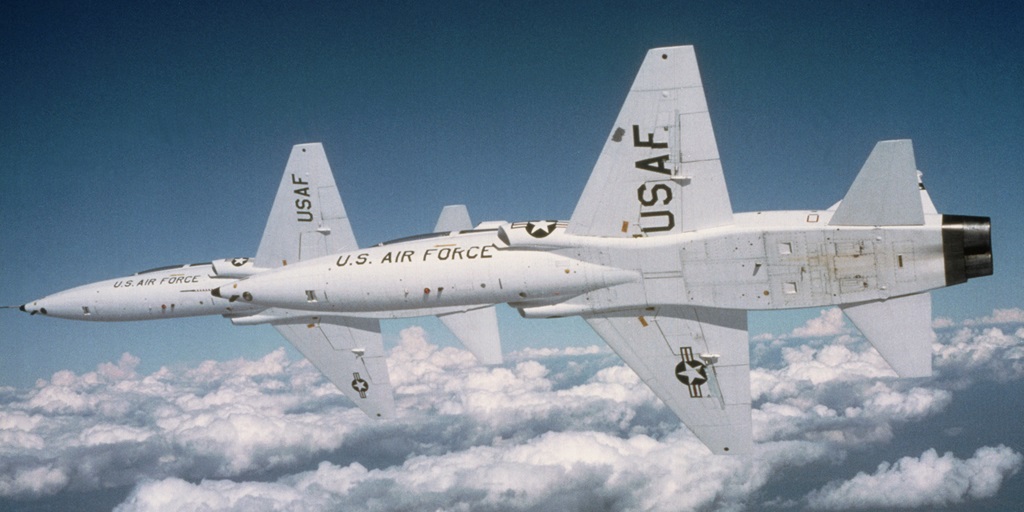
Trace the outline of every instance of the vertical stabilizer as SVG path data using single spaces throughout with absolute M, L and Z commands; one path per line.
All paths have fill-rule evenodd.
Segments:
M 439 319 L 482 364 L 492 365 L 501 364 L 503 360 L 495 306 L 489 306 L 467 311 L 438 315 Z M 434 232 L 446 232 L 472 229 L 472 222 L 466 205 L 449 205 L 444 207 L 434 228 Z
M 670 235 L 727 225 L 733 223 L 733 214 L 693 46 L 652 49 L 647 53 L 571 218 L 566 233 L 576 235 L 629 238 L 633 237 Z
M 272 268 L 329 254 L 358 249 L 348 218 L 322 145 L 318 143 L 294 145 L 288 161 L 255 258 L 255 267 Z
M 877 143 L 831 220 L 829 225 L 874 226 L 903 225 L 924 225 L 924 210 L 911 140 L 891 140 Z
M 472 229 L 473 225 L 466 206 L 464 205 L 449 205 L 444 207 L 434 228 L 433 232 L 437 233 L 441 232 L 460 231 Z

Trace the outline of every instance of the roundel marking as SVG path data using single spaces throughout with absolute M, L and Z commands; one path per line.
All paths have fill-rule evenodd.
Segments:
M 696 361 L 680 361 L 676 366 L 675 370 L 677 379 L 686 386 L 698 386 L 707 382 L 706 368 L 704 364 Z M 689 375 L 693 372 L 693 376 Z
M 545 238 L 553 232 L 557 224 L 555 221 L 538 221 L 536 222 L 528 222 L 525 228 L 528 234 L 535 238 Z
M 351 383 L 351 387 L 359 394 L 360 398 L 366 398 L 366 394 L 370 386 L 368 382 L 361 377 L 359 373 L 353 373 L 353 380 Z

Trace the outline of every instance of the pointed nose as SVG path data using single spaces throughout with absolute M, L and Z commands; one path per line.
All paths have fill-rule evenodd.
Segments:
M 37 313 L 41 313 L 45 315 L 48 313 L 45 307 L 36 309 L 35 308 L 31 309 L 29 308 L 28 304 L 22 304 L 18 309 L 23 312 L 29 313 L 31 315 L 36 315 Z M 32 304 L 36 304 L 39 302 L 37 301 Z

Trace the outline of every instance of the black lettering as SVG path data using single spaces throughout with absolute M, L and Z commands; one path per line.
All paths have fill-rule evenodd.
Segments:
M 114 288 L 118 288 L 122 286 L 123 284 L 123 282 L 121 281 L 115 281 L 114 286 Z
M 308 188 L 302 188 L 294 190 L 296 191 L 293 192 L 298 195 L 301 195 L 306 197 L 310 197 L 309 190 Z
M 466 257 L 469 259 L 474 259 L 478 257 L 479 257 L 479 249 L 481 249 L 477 246 L 473 246 L 466 249 Z
M 358 265 L 362 265 L 366 263 L 367 263 L 368 258 L 368 254 L 364 253 L 358 255 L 356 261 L 354 262 Z
M 438 259 L 441 260 L 447 260 L 450 256 L 452 251 L 451 248 L 445 248 L 439 249 L 438 255 Z
M 349 263 L 350 255 L 346 254 L 342 254 L 344 255 L 339 256 L 336 262 L 336 266 L 341 267 L 345 266 Z
M 488 245 L 490 246 L 485 246 L 481 248 L 481 252 L 480 257 L 483 258 L 492 258 L 492 254 L 489 254 L 489 250 L 495 247 L 494 245 Z
M 657 211 L 653 212 L 641 212 L 640 217 L 642 219 L 652 217 L 665 217 L 665 224 L 661 226 L 647 227 L 641 226 L 641 231 L 644 233 L 669 231 L 674 228 L 674 214 L 669 211 Z
M 437 251 L 437 249 L 435 248 L 430 248 L 424 251 L 423 261 L 426 261 L 427 259 L 432 253 Z
M 401 262 L 412 261 L 412 256 L 414 253 L 414 251 L 410 250 L 401 253 L 400 257 L 398 261 Z
M 295 174 L 291 175 L 292 184 L 299 185 L 308 185 L 308 182 L 304 181 L 301 178 L 297 178 Z
M 311 212 L 307 211 L 297 211 L 298 219 L 296 219 L 300 222 L 312 222 L 313 216 Z
M 452 253 L 452 259 L 456 259 L 461 260 L 463 259 L 463 249 L 460 247 L 454 247 Z
M 668 147 L 667 142 L 653 142 L 654 133 L 647 133 L 647 141 L 641 141 L 639 127 L 638 125 L 632 125 L 634 147 L 646 147 L 656 149 L 663 149 Z
M 296 208 L 299 210 L 309 210 L 312 206 L 312 202 L 308 199 L 296 199 L 295 202 Z
M 389 252 L 382 258 L 381 263 L 389 263 L 393 262 L 392 257 L 392 252 Z
M 645 196 L 648 194 L 646 184 L 642 184 L 637 190 L 637 196 L 640 203 L 644 206 L 653 206 L 659 199 L 659 192 L 664 192 L 666 197 L 662 200 L 662 204 L 667 205 L 672 200 L 673 196 L 671 189 L 663 183 L 660 183 L 653 186 L 649 192 L 649 198 Z
M 635 167 L 640 170 L 655 172 L 666 175 L 670 175 L 671 171 L 665 167 L 665 163 L 668 161 L 669 155 L 665 155 L 663 156 L 640 160 L 635 163 Z
M 160 280 L 161 285 L 168 281 L 169 278 L 167 277 L 165 277 Z M 173 284 L 172 282 L 171 284 Z

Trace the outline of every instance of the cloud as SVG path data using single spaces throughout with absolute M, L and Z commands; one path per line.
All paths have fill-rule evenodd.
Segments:
M 1008 447 L 1000 445 L 996 447 L 983 447 L 978 449 L 971 458 L 962 461 L 949 452 L 940 457 L 934 449 L 926 450 L 919 458 L 905 457 L 893 464 L 881 463 L 874 474 L 859 473 L 849 481 L 835 481 L 806 496 L 810 508 L 829 510 L 892 508 L 940 507 L 963 502 L 968 499 L 982 499 L 994 496 L 1004 480 L 1018 472 L 1024 462 L 1024 456 Z
M 20 498 L 45 495 L 65 490 L 85 490 L 131 484 L 141 477 L 159 478 L 170 475 L 229 476 L 291 464 L 315 453 L 339 447 L 353 426 L 366 422 L 331 388 L 325 385 L 317 372 L 306 362 L 290 362 L 282 348 L 257 361 L 204 362 L 198 367 L 177 372 L 164 368 L 149 376 L 138 376 L 134 370 L 139 359 L 127 354 L 116 364 L 104 363 L 95 371 L 79 375 L 64 370 L 13 397 L 0 411 L 0 496 Z
M 789 337 L 802 338 L 810 338 L 833 337 L 847 332 L 844 317 L 841 309 L 834 307 L 827 309 L 821 310 L 818 317 L 808 320 L 804 325 L 793 330 Z
M 1005 324 L 1012 323 L 1017 324 L 1024 323 L 1024 309 L 1020 308 L 1008 308 L 1006 309 L 995 309 L 991 315 L 975 319 L 968 319 L 963 322 L 963 325 L 968 326 L 984 325 Z
M 660 441 L 646 436 L 635 436 L 625 439 L 597 432 L 546 433 L 523 443 L 476 447 L 439 456 L 414 456 L 400 466 L 370 471 L 356 462 L 344 467 L 322 462 L 316 470 L 289 476 L 274 482 L 205 481 L 192 485 L 176 479 L 141 484 L 118 510 L 192 510 L 206 507 L 224 510 L 337 508 L 341 509 L 384 510 L 412 508 L 424 510 L 548 510 L 676 510 L 699 509 L 740 510 L 751 492 L 764 484 L 784 450 L 774 450 L 752 464 L 738 457 L 711 457 L 692 436 L 674 435 Z M 786 447 L 798 456 L 786 455 L 787 460 L 820 458 L 820 449 L 800 450 L 798 446 Z
M 1024 328 L 1019 328 L 1012 334 L 1008 334 L 998 327 L 987 327 L 980 330 L 964 327 L 947 336 L 941 337 L 935 345 L 933 363 L 937 371 L 944 377 L 950 379 L 969 380 L 982 379 L 1006 382 L 1024 377 Z M 969 384 L 969 382 L 961 382 L 959 388 Z
M 468 351 L 433 345 L 418 326 L 403 330 L 388 359 L 400 412 L 397 420 L 371 421 L 305 361 L 291 361 L 281 349 L 257 360 L 208 361 L 191 368 L 163 368 L 149 376 L 137 373 L 138 359 L 130 355 L 81 375 L 62 370 L 30 389 L 0 389 L 0 499 L 31 500 L 72 491 L 134 488 L 123 510 L 248 509 L 461 509 L 744 509 L 761 498 L 767 486 L 803 466 L 839 469 L 847 451 L 885 447 L 898 440 L 899 427 L 943 413 L 961 388 L 996 374 L 1010 381 L 1023 377 L 1014 359 L 1024 327 L 1009 335 L 998 327 L 945 330 L 937 340 L 936 378 L 898 380 L 866 341 L 842 333 L 830 339 L 789 338 L 762 344 L 769 354 L 751 370 L 756 455 L 748 459 L 712 456 L 621 360 L 605 348 L 520 352 L 499 367 L 479 366 Z M 842 480 L 822 475 L 814 499 L 821 503 L 844 487 Z M 804 492 L 779 497 L 777 503 L 810 503 Z M 899 461 L 880 475 L 901 471 L 912 463 Z M 997 491 L 1003 480 L 986 479 Z M 968 491 L 962 501 L 977 499 Z
M 539 359 L 552 357 L 590 355 L 610 353 L 610 348 L 594 345 L 583 347 L 545 348 L 536 348 L 528 347 L 512 353 L 508 357 L 512 359 Z

